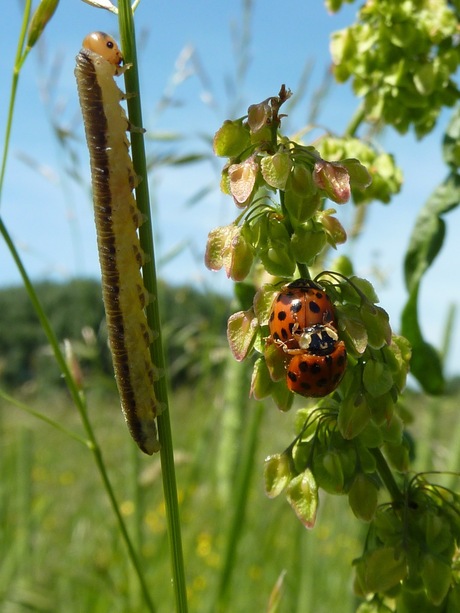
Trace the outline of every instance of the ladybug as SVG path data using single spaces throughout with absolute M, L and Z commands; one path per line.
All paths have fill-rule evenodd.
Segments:
M 333 346 L 329 346 L 330 352 L 323 354 L 316 354 L 305 350 L 294 354 L 287 367 L 287 372 L 286 379 L 288 388 L 293 392 L 308 397 L 322 397 L 327 395 L 334 391 L 340 382 L 344 374 L 347 361 L 347 357 L 345 345 L 342 341 L 334 341 Z
M 337 324 L 333 304 L 323 289 L 313 281 L 301 278 L 283 287 L 275 299 L 272 308 L 269 320 L 269 327 L 271 339 L 286 350 L 299 348 L 299 340 L 305 329 L 315 325 L 329 325 L 336 328 Z

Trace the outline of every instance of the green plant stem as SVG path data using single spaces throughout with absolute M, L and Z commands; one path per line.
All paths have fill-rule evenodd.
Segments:
M 299 272 L 301 278 L 304 279 L 310 280 L 311 278 L 310 272 L 307 265 L 299 263 L 297 263 L 298 268 Z
M 389 492 L 393 502 L 403 502 L 403 495 L 397 485 L 393 475 L 380 449 L 376 448 L 369 448 L 369 452 L 373 455 L 376 461 L 378 473 L 388 491 Z
M 69 437 L 84 445 L 87 445 L 87 440 L 81 436 L 70 430 L 43 413 L 32 409 L 23 403 L 17 400 L 5 392 L 4 390 L 0 389 L 0 398 L 1 398 L 10 404 L 15 406 L 31 416 L 44 422 Z
M 358 107 L 344 132 L 344 137 L 351 137 L 355 136 L 358 129 L 365 117 L 365 111 L 363 103 Z
M 285 197 L 285 192 L 282 190 L 280 190 L 279 193 L 281 209 L 285 217 L 286 227 L 292 236 L 293 230 L 292 226 L 290 223 L 289 216 L 285 207 L 284 201 Z M 308 268 L 305 264 L 297 263 L 297 265 L 301 278 L 306 279 L 312 279 Z
M 4 142 L 1 166 L 0 171 L 0 203 L 3 190 L 3 185 L 6 169 L 13 118 L 17 90 L 21 67 L 25 58 L 23 51 L 32 4 L 31 0 L 26 0 L 24 7 L 23 18 L 18 43 L 13 71 L 8 112 Z
M 164 375 L 166 368 L 162 340 L 160 315 L 157 297 L 158 292 L 152 224 L 148 222 L 141 225 L 139 232 L 141 245 L 149 260 L 143 265 L 143 276 L 146 289 L 154 298 L 146 308 L 149 325 L 157 336 L 151 346 L 153 363 L 157 366 L 161 376 L 155 383 L 156 395 L 163 409 L 157 420 L 159 437 L 161 447 L 160 452 L 162 467 L 162 477 L 172 565 L 173 586 L 176 605 L 176 610 L 180 613 L 188 611 L 179 508 L 173 451 L 173 446 L 169 407 L 167 381 Z M 126 92 L 132 95 L 127 99 L 128 113 L 131 124 L 137 128 L 143 126 L 141 106 L 134 24 L 131 7 L 128 0 L 119 0 L 119 24 L 123 55 L 126 62 L 132 64 L 132 68 L 125 73 Z M 135 170 L 142 178 L 136 189 L 136 199 L 139 210 L 150 220 L 150 202 L 147 177 L 145 147 L 142 133 L 134 131 L 131 136 L 133 163 Z

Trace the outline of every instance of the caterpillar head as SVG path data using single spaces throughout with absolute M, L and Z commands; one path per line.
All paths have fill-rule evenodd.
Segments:
M 99 55 L 113 65 L 120 65 L 123 60 L 122 54 L 115 40 L 109 35 L 103 32 L 97 31 L 98 32 L 93 32 L 86 36 L 83 42 L 82 46 L 87 49 Z

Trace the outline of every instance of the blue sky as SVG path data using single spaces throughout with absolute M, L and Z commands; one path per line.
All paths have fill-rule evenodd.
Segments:
M 348 5 L 336 15 L 329 15 L 321 0 L 292 0 L 282 3 L 271 0 L 255 0 L 251 16 L 249 62 L 241 90 L 235 91 L 236 61 L 235 41 L 243 37 L 243 2 L 225 2 L 216 0 L 174 1 L 142 0 L 136 14 L 144 120 L 147 136 L 155 132 L 180 132 L 189 135 L 180 148 L 181 154 L 197 149 L 209 154 L 209 147 L 200 135 L 212 135 L 230 112 L 240 116 L 246 112 L 247 106 L 277 93 L 282 82 L 295 92 L 307 63 L 314 63 L 306 96 L 289 119 L 291 128 L 301 128 L 308 114 L 310 97 L 321 82 L 329 65 L 329 34 L 351 23 L 358 5 Z M 76 276 L 99 277 L 95 235 L 89 191 L 89 171 L 74 77 L 74 58 L 85 35 L 92 30 L 105 30 L 117 37 L 117 17 L 76 0 L 62 0 L 41 44 L 30 54 L 20 78 L 1 213 L 32 278 L 64 281 Z M 405 174 L 404 189 L 390 206 L 376 203 L 370 212 L 365 236 L 356 244 L 342 249 L 353 256 L 358 274 L 371 278 L 396 331 L 405 297 L 402 275 L 402 260 L 418 209 L 445 173 L 441 160 L 440 143 L 447 115 L 440 121 L 440 128 L 422 142 L 388 131 L 381 140 L 382 146 L 395 154 Z M 155 172 L 152 187 L 158 256 L 165 259 L 179 247 L 179 254 L 161 267 L 161 275 L 174 283 L 192 282 L 199 287 L 231 292 L 231 284 L 223 272 L 211 273 L 204 267 L 203 256 L 208 230 L 231 221 L 237 213 L 231 200 L 216 191 L 194 206 L 187 203 L 191 196 L 215 179 L 220 160 L 199 165 Z M 421 294 L 421 316 L 426 337 L 438 346 L 449 303 L 459 304 L 458 273 L 451 274 L 460 254 L 456 238 L 460 229 L 458 212 L 447 217 L 448 233 L 446 246 L 425 280 Z M 2 51 L 3 86 L 0 101 L 0 128 L 4 130 L 12 68 L 21 20 L 20 2 L 9 3 L 8 18 L 0 22 L 0 44 Z M 333 86 L 321 107 L 319 122 L 340 133 L 347 124 L 357 104 L 347 86 Z M 84 174 L 85 186 L 77 185 L 64 169 L 70 167 L 52 134 L 51 118 L 77 135 L 73 143 L 79 157 L 78 171 Z M 0 243 L 0 286 L 20 283 L 19 276 L 4 245 Z M 460 373 L 459 326 L 455 328 L 450 373 Z M 174 106 L 159 114 L 157 105 L 165 91 L 173 91 Z M 186 79 L 176 63 L 192 48 L 192 59 L 185 63 Z M 346 223 L 352 216 L 345 206 L 340 212 Z M 383 284 L 373 270 L 378 267 L 386 279 Z M 158 145 L 149 141 L 148 150 L 153 153 Z

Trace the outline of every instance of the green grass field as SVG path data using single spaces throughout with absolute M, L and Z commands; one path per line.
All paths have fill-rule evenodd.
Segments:
M 356 605 L 352 590 L 352 559 L 360 555 L 367 525 L 354 519 L 344 498 L 322 495 L 318 522 L 313 532 L 302 528 L 283 496 L 269 501 L 263 489 L 263 461 L 266 456 L 281 450 L 292 439 L 294 411 L 283 415 L 270 403 L 263 407 L 251 401 L 233 405 L 226 404 L 229 377 L 241 374 L 242 365 L 229 366 L 226 381 L 207 378 L 196 385 L 173 390 L 171 407 L 190 612 L 216 611 L 214 597 L 221 581 L 230 524 L 235 507 L 235 493 L 251 420 L 258 413 L 257 440 L 252 463 L 244 515 L 237 519 L 241 529 L 228 594 L 227 611 L 268 611 L 270 599 L 280 597 L 279 612 L 354 612 Z M 1 531 L 0 610 L 6 613 L 31 611 L 50 612 L 135 612 L 144 610 L 141 594 L 89 449 L 2 399 L 1 404 Z M 114 389 L 105 381 L 88 382 L 89 413 L 97 434 L 118 501 L 140 555 L 152 598 L 159 612 L 173 611 L 168 542 L 158 458 L 140 454 L 127 433 Z M 419 456 L 432 458 L 431 468 L 455 462 L 458 451 L 449 438 L 455 434 L 457 394 L 435 402 L 413 396 L 408 403 L 414 415 L 417 438 L 426 444 L 426 449 L 418 449 Z M 29 383 L 14 395 L 72 431 L 81 433 L 80 421 L 64 390 L 47 389 Z M 282 577 L 281 592 L 274 587 Z

